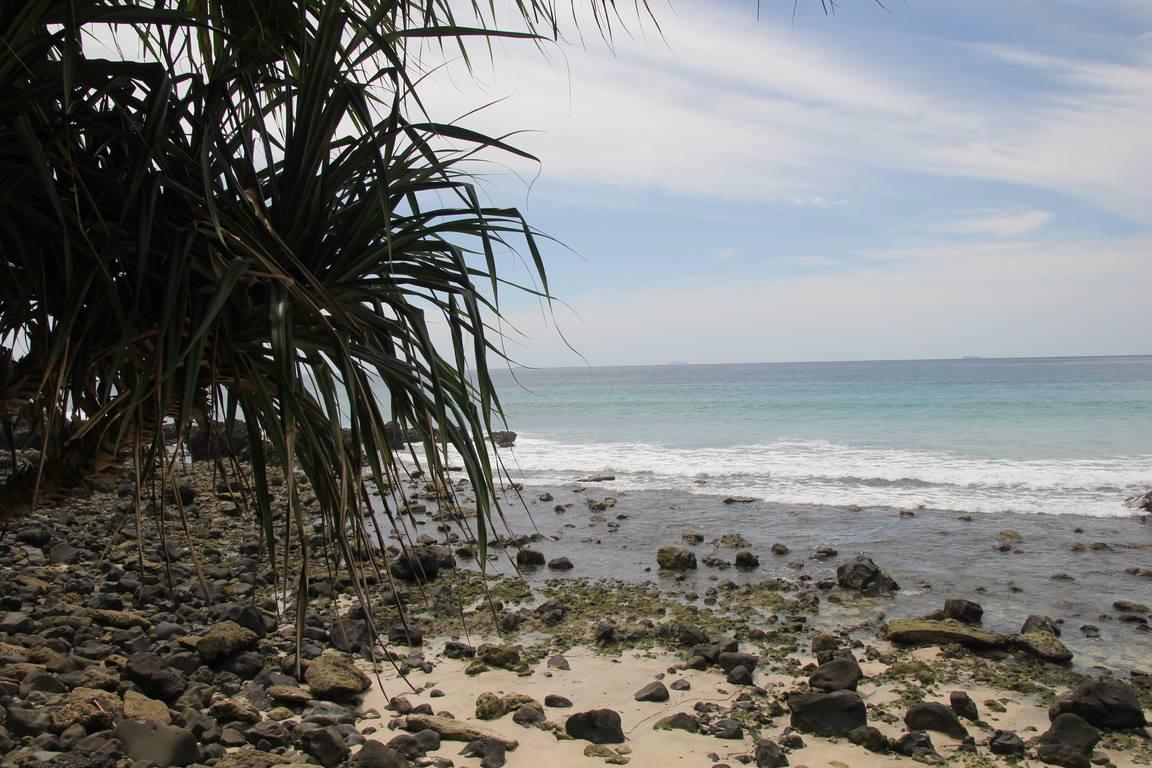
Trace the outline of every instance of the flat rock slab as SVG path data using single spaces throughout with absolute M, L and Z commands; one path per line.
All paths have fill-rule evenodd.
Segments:
M 1007 646 L 1009 638 L 1000 634 L 983 630 L 951 620 L 905 619 L 893 619 L 886 626 L 886 635 L 892 643 L 910 645 L 926 645 L 954 643 L 973 648 L 994 648 Z
M 505 738 L 496 733 L 465 724 L 457 720 L 429 715 L 419 715 L 411 714 L 406 717 L 404 726 L 405 730 L 415 733 L 427 729 L 434 731 L 444 740 L 468 742 L 483 740 L 494 740 L 499 742 L 509 751 L 515 750 L 519 746 L 517 741 Z
M 1040 632 L 1032 632 L 1013 636 L 1011 640 L 1013 645 L 1028 654 L 1049 662 L 1063 664 L 1071 662 L 1074 654 L 1058 639 L 1052 635 Z

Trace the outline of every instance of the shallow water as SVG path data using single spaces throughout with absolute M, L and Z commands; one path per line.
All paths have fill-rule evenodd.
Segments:
M 824 601 L 816 625 L 850 624 L 880 616 L 913 618 L 941 607 L 947 597 L 966 597 L 983 605 L 985 628 L 1005 633 L 1017 632 L 1028 614 L 1044 614 L 1063 621 L 1063 641 L 1075 654 L 1078 668 L 1098 665 L 1117 670 L 1152 668 L 1152 632 L 1115 619 L 1114 600 L 1152 603 L 1152 579 L 1124 573 L 1127 568 L 1152 566 L 1152 526 L 1137 517 L 1107 518 L 1019 514 L 977 515 L 966 521 L 957 513 L 923 509 L 910 518 L 889 507 L 851 508 L 770 503 L 724 504 L 722 497 L 670 491 L 618 491 L 609 483 L 525 488 L 526 510 L 514 501 L 506 506 L 511 529 L 518 534 L 540 532 L 546 539 L 534 545 L 549 559 L 564 555 L 576 565 L 568 574 L 545 569 L 524 572 L 530 583 L 552 578 L 611 578 L 629 581 L 652 581 L 669 590 L 699 592 L 726 578 L 740 583 L 778 576 L 790 579 L 834 577 L 836 565 L 860 552 L 867 553 L 903 587 L 893 598 L 851 600 L 841 606 Z M 744 535 L 762 565 L 753 572 L 701 567 L 680 582 L 656 569 L 655 552 L 663 544 L 680 544 L 684 531 L 699 531 L 706 542 L 694 547 L 698 560 L 711 553 L 732 561 L 736 550 L 715 548 L 710 542 L 726 532 Z M 1005 528 L 1015 530 L 1024 538 L 1018 554 L 996 551 L 997 533 Z M 607 497 L 618 500 L 597 523 L 586 501 Z M 820 546 L 833 546 L 840 554 L 823 562 L 809 557 Z M 1100 638 L 1086 638 L 1079 628 L 1085 623 L 1099 626 Z M 786 556 L 772 556 L 770 546 L 780 541 L 792 551 Z M 506 574 L 512 569 L 502 560 L 493 567 Z M 1059 572 L 1071 575 L 1075 581 L 1052 580 Z M 536 500 L 546 490 L 555 496 L 550 502 Z M 557 504 L 571 504 L 564 513 L 553 511 Z M 1090 549 L 1096 541 L 1108 544 L 1108 549 Z M 1087 551 L 1073 552 L 1071 546 L 1083 543 Z

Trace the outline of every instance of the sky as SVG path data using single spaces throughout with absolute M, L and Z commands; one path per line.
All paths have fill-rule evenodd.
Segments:
M 893 0 L 882 7 L 867 0 L 842 0 L 834 16 L 809 0 L 699 0 L 653 1 L 660 31 L 631 17 L 608 46 L 588 25 L 558 46 L 505 42 L 468 72 L 457 62 L 435 72 L 422 87 L 430 114 L 497 135 L 518 131 L 511 142 L 539 157 L 539 164 L 493 154 L 479 170 L 490 202 L 520 206 L 531 223 L 559 241 L 544 249 L 555 303 L 549 310 L 527 296 L 503 295 L 507 352 L 519 363 L 539 366 L 931 358 L 967 356 L 1152 354 L 1152 11 L 1147 0 Z M 513 280 L 526 276 L 510 253 L 504 269 Z

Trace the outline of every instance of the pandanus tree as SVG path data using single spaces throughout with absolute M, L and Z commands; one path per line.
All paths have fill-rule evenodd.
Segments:
M 312 518 L 301 506 L 296 477 L 308 482 L 336 558 L 351 564 L 371 494 L 398 480 L 389 420 L 416 434 L 417 458 L 433 482 L 446 483 L 449 451 L 470 481 L 478 513 L 473 532 L 482 551 L 496 508 L 499 470 L 489 443 L 501 410 L 487 368 L 504 353 L 492 323 L 509 288 L 550 296 L 536 233 L 516 209 L 485 203 L 463 165 L 480 152 L 521 153 L 505 141 L 427 117 L 419 100 L 420 77 L 445 56 L 468 57 L 470 39 L 522 38 L 525 45 L 556 37 L 561 19 L 551 0 L 515 0 L 505 23 L 496 23 L 489 4 L 426 0 L 0 0 L 0 416 L 9 435 L 17 420 L 45 437 L 37 460 L 15 466 L 0 482 L 0 518 L 8 519 L 82 487 L 103 472 L 130 467 L 140 488 L 173 485 L 175 457 L 170 448 L 213 419 L 247 430 L 252 456 L 248 500 L 273 561 L 291 544 L 296 554 L 279 562 L 302 580 L 296 594 L 305 597 Z M 529 265 L 529 279 L 511 283 L 497 268 L 499 255 L 511 248 Z M 612 0 L 592 0 L 591 17 L 606 31 L 616 20 Z M 271 497 L 264 474 L 279 465 L 287 484 L 286 504 Z

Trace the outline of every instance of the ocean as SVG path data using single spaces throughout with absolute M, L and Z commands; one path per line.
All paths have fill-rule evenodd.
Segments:
M 606 367 L 498 370 L 493 373 L 510 429 L 519 433 L 513 450 L 501 452 L 512 476 L 532 485 L 565 484 L 591 474 L 612 474 L 614 489 L 753 496 L 779 504 L 938 510 L 974 513 L 1027 513 L 1119 517 L 1135 514 L 1122 501 L 1152 487 L 1152 357 L 986 359 Z

